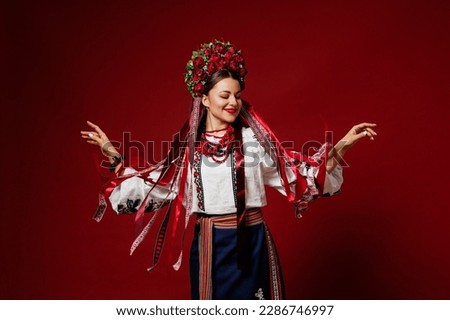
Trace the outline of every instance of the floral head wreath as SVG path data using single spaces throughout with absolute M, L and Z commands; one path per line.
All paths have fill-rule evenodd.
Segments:
M 187 88 L 194 98 L 202 95 L 204 91 L 206 82 L 211 75 L 218 71 L 226 69 L 236 74 L 239 78 L 241 85 L 244 85 L 244 78 L 247 74 L 247 70 L 245 67 L 245 62 L 240 50 L 238 50 L 229 42 L 223 42 L 218 40 L 214 40 L 208 43 L 203 43 L 198 51 L 193 51 L 192 58 L 188 62 L 186 66 L 185 83 L 186 81 Z

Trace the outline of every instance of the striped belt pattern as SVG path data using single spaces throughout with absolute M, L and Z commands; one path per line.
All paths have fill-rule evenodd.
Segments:
M 200 224 L 199 251 L 199 298 L 202 300 L 208 300 L 212 299 L 212 267 L 213 233 L 213 228 L 226 229 L 233 229 L 237 228 L 237 214 L 227 214 L 229 215 L 220 216 L 197 215 L 197 224 Z M 251 226 L 256 225 L 264 222 L 260 208 L 252 208 L 245 211 L 245 226 Z

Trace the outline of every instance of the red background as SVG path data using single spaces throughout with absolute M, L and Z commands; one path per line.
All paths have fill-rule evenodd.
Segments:
M 294 140 L 298 148 L 307 140 L 323 140 L 324 121 L 339 139 L 354 124 L 364 121 L 377 122 L 379 137 L 374 141 L 362 141 L 348 153 L 343 192 L 335 197 L 316 201 L 301 220 L 297 221 L 289 204 L 275 190 L 268 193 L 270 205 L 264 211 L 279 248 L 288 299 L 450 299 L 450 270 L 447 148 L 449 111 L 448 66 L 449 1 L 275 1 L 195 2 L 169 0 L 152 2 L 106 1 L 75 2 L 12 1 L 3 5 L 2 62 L 2 194 L 0 298 L 18 299 L 189 299 L 188 264 L 186 259 L 180 272 L 172 271 L 166 257 L 152 274 L 145 270 L 150 263 L 152 246 L 150 239 L 131 257 L 127 254 L 134 235 L 133 217 L 108 213 L 99 225 L 90 219 L 97 205 L 97 193 L 101 184 L 91 155 L 97 151 L 80 139 L 79 131 L 87 128 L 85 120 L 100 124 L 110 138 L 119 139 L 124 131 L 130 131 L 134 140 L 168 140 L 181 126 L 189 111 L 190 99 L 183 82 L 184 65 L 200 43 L 216 38 L 230 40 L 243 50 L 250 71 L 244 97 L 254 105 L 282 140 Z

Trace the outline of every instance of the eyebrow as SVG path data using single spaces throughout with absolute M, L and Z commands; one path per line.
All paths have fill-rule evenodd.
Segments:
M 218 92 L 221 93 L 227 93 L 231 94 L 231 92 L 227 90 L 223 90 L 223 91 Z M 236 92 L 236 94 L 241 93 L 241 91 L 237 91 L 239 92 Z

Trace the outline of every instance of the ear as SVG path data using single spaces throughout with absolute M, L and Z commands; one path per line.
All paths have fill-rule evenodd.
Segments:
M 205 107 L 209 107 L 210 105 L 209 97 L 206 95 L 202 95 L 202 103 Z

